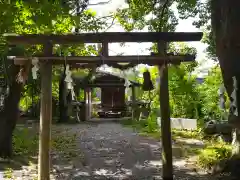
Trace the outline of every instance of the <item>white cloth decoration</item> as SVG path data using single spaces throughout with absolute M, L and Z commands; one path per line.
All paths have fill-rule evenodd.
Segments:
M 66 68 L 66 73 L 65 82 L 67 82 L 67 89 L 73 89 L 72 82 L 71 74 L 72 74 L 70 70 L 69 65 L 67 65 Z
M 125 87 L 129 87 L 131 83 L 127 80 L 125 80 L 125 84 L 124 85 Z
M 233 89 L 234 89 L 231 95 L 231 96 L 233 99 L 232 105 L 236 108 L 235 113 L 234 111 L 234 115 L 238 116 L 237 103 L 236 99 L 237 95 L 236 94 L 237 82 L 236 77 L 233 77 Z
M 160 84 L 160 77 L 157 77 L 156 80 L 156 86 L 158 87 Z
M 37 72 L 39 69 L 38 62 L 38 58 L 34 57 L 32 60 L 32 65 L 33 65 L 32 69 L 32 73 L 33 79 L 37 79 Z
M 129 102 L 130 100 L 131 102 L 132 90 L 131 88 L 126 88 L 125 90 L 125 94 L 127 94 L 127 98 Z
M 100 100 L 101 96 L 101 89 L 98 89 L 96 92 L 96 95 Z
M 71 91 L 71 95 L 73 100 L 76 100 L 76 96 L 74 91 L 72 87 Z
M 221 95 L 225 93 L 225 86 L 222 84 L 219 89 L 219 95 Z

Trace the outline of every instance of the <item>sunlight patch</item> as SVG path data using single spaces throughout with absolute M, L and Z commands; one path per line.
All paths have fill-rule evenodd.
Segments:
M 84 176 L 89 176 L 91 175 L 87 172 L 80 171 L 80 172 L 75 173 L 74 177 L 75 175 L 75 177 Z
M 162 161 L 151 161 L 150 160 L 149 165 L 154 166 L 158 167 L 156 166 L 162 166 Z
M 179 161 L 175 161 L 174 160 L 173 165 L 179 167 L 183 167 L 187 164 L 186 161 L 187 160 L 177 160 Z M 149 165 L 159 167 L 157 166 L 162 166 L 162 161 L 151 161 L 150 160 Z
M 102 175 L 106 176 L 113 175 L 113 172 L 105 169 L 98 169 L 100 170 L 96 170 L 95 173 L 97 175 Z
M 99 151 L 105 151 L 109 152 L 114 150 L 116 149 L 110 148 L 98 148 Z
M 179 167 L 185 167 L 187 163 L 186 164 L 186 160 L 180 160 L 173 162 L 173 165 Z
M 111 170 L 102 169 L 96 170 L 94 174 L 97 175 L 109 177 L 122 178 L 127 178 L 125 177 L 130 176 L 132 175 L 132 171 L 130 169 L 120 168 L 122 169 L 118 169 L 117 172 L 109 171 Z

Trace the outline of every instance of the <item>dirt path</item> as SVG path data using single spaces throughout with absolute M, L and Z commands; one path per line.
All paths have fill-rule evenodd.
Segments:
M 53 159 L 53 166 L 55 170 L 56 179 L 61 180 L 91 180 L 100 179 L 104 180 L 109 179 L 124 180 L 122 179 L 131 180 L 156 180 L 161 179 L 161 168 L 162 164 L 160 160 L 161 158 L 160 150 L 161 150 L 160 144 L 158 141 L 151 138 L 145 137 L 139 135 L 131 129 L 116 123 L 95 123 L 91 124 L 83 124 L 67 126 L 69 133 L 75 134 L 78 133 L 76 141 L 77 149 L 80 149 L 81 153 L 76 158 L 71 157 L 64 161 L 61 157 L 57 156 Z M 174 159 L 174 172 L 176 180 L 187 180 L 208 179 L 211 177 L 204 177 L 207 175 L 197 173 L 192 169 L 186 167 L 187 161 L 177 156 Z M 58 126 L 57 129 L 62 132 L 66 126 Z

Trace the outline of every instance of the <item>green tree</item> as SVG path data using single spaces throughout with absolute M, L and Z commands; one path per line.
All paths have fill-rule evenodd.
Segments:
M 174 2 L 175 1 L 168 0 L 163 3 L 159 1 L 155 1 L 149 0 L 143 1 L 133 0 L 129 0 L 127 1 L 129 8 L 119 9 L 116 15 L 118 20 L 124 28 L 128 31 L 137 30 L 141 30 L 146 27 L 151 31 L 174 31 L 178 21 L 174 12 L 173 9 L 169 8 Z
M 3 33 L 32 34 L 37 34 L 56 33 L 58 34 L 70 32 L 74 26 L 81 25 L 83 31 L 96 31 L 102 28 L 106 25 L 106 22 L 101 19 L 97 18 L 95 13 L 89 10 L 83 11 L 81 15 L 72 14 L 68 13 L 75 7 L 72 3 L 66 3 L 66 1 L 47 1 L 43 0 L 37 1 L 26 1 L 16 0 L 9 3 L 6 1 L 0 2 L 0 16 L 1 20 L 0 25 L 0 33 L 1 37 Z M 23 88 L 23 84 L 17 82 L 15 77 L 19 75 L 27 80 L 30 64 L 28 64 L 22 68 L 22 73 L 19 74 L 19 67 L 13 64 L 4 73 L 8 72 L 9 80 L 8 84 L 9 86 L 9 92 L 5 100 L 5 104 L 4 109 L 1 113 L 1 117 L 0 121 L 1 125 L 0 142 L 0 156 L 12 156 L 12 133 L 15 127 L 18 116 L 18 106 Z M 4 42 L 4 38 L 1 38 L 1 48 L 0 50 L 2 59 L 5 59 L 7 54 L 22 55 L 32 55 L 43 50 L 41 46 L 19 46 L 10 51 L 8 45 Z M 74 49 L 79 52 L 85 53 L 88 51 L 82 44 L 78 47 L 67 47 L 70 49 Z M 57 46 L 53 48 L 57 51 L 58 47 Z
M 221 71 L 223 78 L 223 82 L 230 100 L 233 101 L 234 99 L 230 97 L 234 89 L 233 80 L 233 76 L 240 82 L 240 74 L 238 57 L 240 56 L 239 45 L 240 36 L 238 35 L 240 24 L 239 26 L 240 21 L 238 19 L 240 11 L 239 10 L 240 4 L 238 0 L 229 1 L 219 0 L 192 0 L 190 1 L 180 0 L 175 1 L 176 8 L 180 14 L 180 18 L 185 19 L 189 17 L 198 17 L 194 24 L 198 27 L 201 27 L 205 29 L 206 33 L 205 34 L 204 41 L 209 45 L 207 50 L 209 55 L 219 61 Z M 122 10 L 120 22 L 126 27 L 126 29 L 130 30 L 134 27 L 133 23 L 137 25 L 142 22 L 146 22 L 145 16 L 153 12 L 156 7 L 162 7 L 165 5 L 161 5 L 155 6 L 159 1 L 138 1 L 130 0 L 126 2 L 129 4 L 130 10 L 126 9 Z M 232 103 L 230 110 L 229 122 L 236 127 L 235 134 L 239 134 L 239 115 L 234 114 L 239 107 L 235 107 Z M 234 141 L 236 144 L 234 149 L 233 154 L 239 157 L 240 151 L 240 136 L 236 135 L 233 137 L 236 137 Z M 237 95 L 235 98 L 238 104 L 240 104 L 239 91 L 237 91 Z M 168 0 L 163 4 L 168 4 L 168 8 L 174 1 Z M 130 17 L 131 21 L 127 18 Z M 169 14 L 166 12 L 166 16 Z M 169 12 L 171 11 L 164 11 Z
M 218 93 L 220 88 L 223 83 L 220 66 L 219 68 L 218 64 L 216 67 L 214 67 L 210 70 L 208 75 L 204 78 L 204 82 L 203 84 L 199 86 L 199 91 L 201 95 L 202 105 L 202 110 L 204 115 L 206 119 L 211 119 L 220 120 L 222 115 L 222 110 L 221 110 L 219 105 L 220 103 L 219 97 L 219 93 Z M 226 106 L 228 109 L 229 105 L 229 101 L 228 100 Z
M 224 84 L 227 91 L 228 96 L 230 97 L 234 89 L 233 82 L 233 77 L 237 77 L 236 78 L 238 82 L 240 78 L 239 76 L 240 72 L 238 67 L 239 65 L 238 57 L 240 56 L 240 53 L 238 44 L 240 37 L 238 34 L 239 30 L 239 22 L 237 18 L 239 15 L 239 8 L 240 6 L 239 1 L 235 0 L 234 1 L 214 0 L 209 0 L 203 3 L 200 1 L 195 1 L 202 4 L 202 8 L 198 9 L 193 15 L 199 15 L 200 19 L 199 24 L 208 28 L 209 32 L 209 36 L 205 39 L 209 44 L 209 52 L 216 57 L 219 61 L 220 66 Z M 229 118 L 229 122 L 236 127 L 236 132 L 238 131 L 239 123 L 239 116 L 234 114 L 235 107 L 231 106 Z M 236 140 L 232 141 L 236 143 L 233 153 L 233 155 L 239 156 L 240 153 L 239 142 L 240 137 L 236 135 Z M 183 12 L 183 14 L 188 15 L 192 15 L 193 9 L 192 7 L 190 10 L 186 9 Z M 239 98 L 234 100 L 238 101 L 237 102 L 239 105 Z M 233 102 L 234 97 L 229 99 Z M 237 97 L 238 95 L 239 91 L 238 90 Z M 196 7 L 200 7 L 199 5 Z M 211 23 L 208 22 L 211 21 Z
M 128 8 L 118 10 L 117 15 L 118 20 L 124 28 L 128 31 L 136 30 L 141 30 L 146 27 L 148 27 L 149 31 L 174 31 L 178 23 L 177 16 L 176 12 L 174 12 L 174 8 L 169 8 L 174 5 L 174 1 L 168 0 L 164 2 L 154 1 L 142 1 L 130 0 L 126 2 L 128 3 Z M 191 73 L 191 72 L 196 66 L 196 64 L 193 65 L 182 65 L 178 68 L 171 67 L 170 74 L 170 87 L 173 89 L 169 88 L 173 91 L 178 87 L 181 87 L 182 85 L 187 86 L 186 82 L 190 83 L 191 80 L 192 84 L 184 90 L 184 87 L 182 87 L 183 91 L 179 95 L 178 97 L 184 96 L 183 92 L 190 88 L 192 91 L 194 86 L 194 78 L 189 78 L 189 80 L 185 82 L 184 77 L 187 73 Z M 178 43 L 180 44 L 171 44 L 168 51 L 172 52 L 183 53 L 187 53 L 196 54 L 196 49 L 188 47 L 184 44 Z M 180 81 L 174 81 L 174 76 L 175 78 L 179 75 L 182 79 L 181 80 L 182 84 L 176 84 Z M 174 93 L 170 96 L 176 101 L 173 101 L 177 103 L 179 99 L 180 100 Z M 150 50 L 157 53 L 156 43 Z M 154 96 L 155 102 L 158 102 L 158 96 Z M 180 107 L 174 104 L 175 111 Z M 154 73 L 159 71 L 153 68 Z M 194 102 L 195 99 L 193 99 L 189 102 Z M 150 74 L 156 77 L 156 74 Z M 144 93 L 145 98 L 148 96 Z M 154 94 L 158 94 L 157 90 Z M 193 111 L 189 108 L 189 112 Z M 178 46 L 178 48 L 174 48 Z M 192 70 L 190 67 L 192 66 Z M 176 86 L 176 88 L 172 88 Z M 181 112 L 181 110 L 178 111 Z

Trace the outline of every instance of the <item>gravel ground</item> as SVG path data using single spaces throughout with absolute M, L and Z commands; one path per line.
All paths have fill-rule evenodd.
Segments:
M 161 144 L 156 140 L 151 138 L 138 135 L 133 129 L 124 127 L 118 123 L 109 122 L 105 123 L 95 123 L 53 126 L 53 131 L 52 136 L 58 136 L 57 133 L 64 133 L 64 136 L 76 136 L 75 140 L 75 146 L 64 147 L 68 153 L 64 153 L 60 152 L 62 148 L 55 152 L 51 153 L 53 170 L 51 179 L 58 180 L 129 180 L 161 180 L 161 171 L 162 167 L 161 156 Z M 173 151 L 174 169 L 174 180 L 208 180 L 213 178 L 203 173 L 197 173 L 195 169 L 190 167 L 187 159 L 183 159 Z M 14 170 L 13 174 L 16 179 L 32 180 L 36 178 L 37 172 L 37 164 L 33 164 L 30 166 L 26 166 L 21 170 Z
M 70 128 L 72 133 L 81 132 L 77 139 L 77 143 L 79 148 L 84 155 L 84 159 L 76 162 L 72 162 L 67 165 L 57 166 L 59 165 L 54 166 L 57 172 L 57 179 L 62 180 L 81 180 L 91 180 L 100 179 L 105 180 L 109 179 L 124 180 L 156 180 L 161 179 L 161 169 L 162 165 L 161 160 L 161 149 L 160 144 L 158 141 L 151 138 L 145 137 L 139 135 L 131 129 L 116 123 L 98 123 L 93 124 L 86 124 L 74 125 Z M 186 160 L 182 159 L 174 158 L 174 171 L 176 180 L 185 180 L 210 179 L 204 173 L 200 174 L 193 169 L 188 168 Z M 53 164 L 59 164 L 57 160 Z

